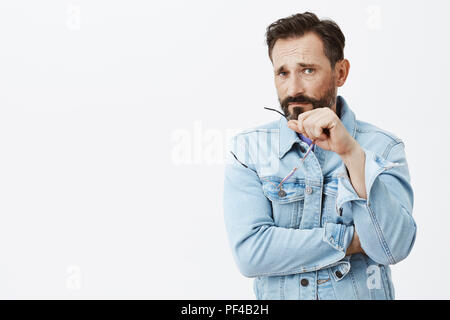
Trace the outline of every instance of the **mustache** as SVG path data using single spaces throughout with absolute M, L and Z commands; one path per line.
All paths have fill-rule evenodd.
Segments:
M 299 96 L 292 97 L 290 96 L 286 97 L 282 102 L 282 107 L 288 107 L 289 103 L 295 103 L 293 102 L 300 103 L 310 103 L 314 105 L 315 105 L 321 101 L 303 95 L 299 95 Z
M 301 107 L 294 107 L 292 112 L 293 113 L 289 112 L 288 108 L 290 103 L 311 103 L 314 109 L 319 107 L 322 103 L 322 100 L 318 100 L 304 95 L 299 95 L 294 97 L 290 96 L 286 97 L 281 103 L 281 107 L 288 119 L 297 119 L 299 114 L 303 111 Z

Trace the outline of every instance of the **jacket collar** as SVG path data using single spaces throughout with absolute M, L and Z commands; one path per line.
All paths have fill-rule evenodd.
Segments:
M 279 158 L 281 159 L 292 147 L 294 143 L 300 144 L 301 141 L 296 132 L 291 129 L 287 126 L 287 121 L 285 117 L 281 117 L 279 123 L 279 140 Z M 336 104 L 340 106 L 340 119 L 349 133 L 355 138 L 356 130 L 356 121 L 354 112 L 349 108 L 345 100 L 342 96 L 337 96 Z

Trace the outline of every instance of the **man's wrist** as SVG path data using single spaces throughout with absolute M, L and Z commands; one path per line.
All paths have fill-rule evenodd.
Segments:
M 348 167 L 348 164 L 352 162 L 352 158 L 353 159 L 360 157 L 364 152 L 364 151 L 357 141 L 353 139 L 353 143 L 351 148 L 347 149 L 349 150 L 344 153 L 340 154 L 339 155 L 346 166 Z
M 358 234 L 354 231 L 352 240 L 351 241 L 346 251 L 346 256 L 358 253 L 365 253 L 362 248 L 360 243 Z
M 354 241 L 355 237 L 353 236 L 352 240 L 346 251 L 346 256 L 351 255 L 355 253 L 355 246 Z
M 353 148 L 347 154 L 340 155 L 343 162 L 344 163 L 348 173 L 349 179 L 356 193 L 360 198 L 365 199 L 367 198 L 365 182 L 365 163 L 366 155 L 364 150 L 355 140 L 355 144 Z

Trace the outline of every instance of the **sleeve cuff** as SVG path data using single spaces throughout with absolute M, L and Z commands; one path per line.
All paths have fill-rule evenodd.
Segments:
M 348 225 L 331 223 L 326 223 L 325 228 L 324 238 L 323 240 L 330 244 L 334 248 L 341 251 L 346 251 L 352 240 L 354 232 L 354 228 L 352 225 Z
M 370 150 L 363 148 L 365 155 L 365 180 L 367 199 L 369 199 L 371 188 L 375 180 L 382 172 L 391 168 L 405 165 L 405 163 L 400 163 L 392 162 L 379 156 Z M 338 170 L 338 193 L 336 201 L 337 211 L 347 202 L 352 201 L 362 201 L 366 202 L 367 200 L 359 197 L 357 193 L 354 189 L 349 178 L 346 166 L 343 162 L 341 166 Z

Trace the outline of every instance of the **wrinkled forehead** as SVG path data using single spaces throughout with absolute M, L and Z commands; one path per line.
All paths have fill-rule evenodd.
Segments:
M 272 52 L 272 58 L 274 69 L 275 71 L 283 67 L 288 69 L 295 68 L 299 65 L 316 65 L 324 68 L 330 65 L 329 61 L 325 54 L 322 39 L 314 33 L 311 32 L 299 37 L 283 39 L 278 39 L 275 43 Z

